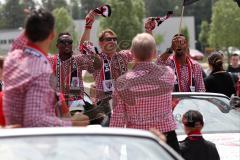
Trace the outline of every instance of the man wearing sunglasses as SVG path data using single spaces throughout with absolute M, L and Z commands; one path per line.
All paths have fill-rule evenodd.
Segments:
M 113 89 L 113 81 L 117 79 L 120 76 L 127 72 L 128 68 L 128 63 L 132 61 L 133 57 L 131 53 L 127 50 L 123 50 L 119 52 L 117 52 L 117 43 L 118 45 L 117 36 L 115 32 L 110 29 L 106 29 L 100 33 L 98 38 L 99 40 L 99 44 L 101 51 L 100 56 L 103 63 L 102 69 L 100 71 L 96 71 L 94 72 L 94 76 L 96 83 L 96 99 L 97 101 L 102 100 L 102 104 L 104 106 L 105 110 L 104 112 L 110 116 L 111 109 L 108 101 L 109 99 L 110 98 L 105 98 L 111 96 Z M 92 25 L 94 23 L 96 14 L 94 11 L 90 11 L 86 17 L 86 23 L 84 32 L 81 38 L 80 43 L 81 44 L 85 41 L 89 41 Z M 104 99 L 108 99 L 108 100 L 103 100 Z
M 90 55 L 78 54 L 74 54 L 73 49 L 73 42 L 72 37 L 70 33 L 66 32 L 67 33 L 60 33 L 58 36 L 56 47 L 58 48 L 58 54 L 53 55 L 48 57 L 53 67 L 53 70 L 57 80 L 56 81 L 56 87 L 57 91 L 63 93 L 66 101 L 67 101 L 68 107 L 69 105 L 70 107 L 72 102 L 83 98 L 84 93 L 84 89 L 82 77 L 82 70 L 86 70 L 90 73 L 93 73 L 94 70 L 100 70 L 101 66 L 101 61 L 98 55 Z

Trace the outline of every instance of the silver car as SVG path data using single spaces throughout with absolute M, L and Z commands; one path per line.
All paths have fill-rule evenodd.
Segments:
M 208 93 L 190 93 L 184 92 L 186 93 L 173 93 L 173 98 L 174 116 L 177 123 L 177 128 L 178 140 L 183 140 L 186 136 L 183 129 L 183 125 L 181 121 L 183 114 L 189 110 L 197 110 L 202 113 L 204 120 L 203 137 L 207 140 L 211 141 L 216 144 L 221 160 L 240 160 L 240 112 L 239 108 L 235 108 L 230 105 L 230 99 L 226 96 L 222 94 Z
M 93 127 L 94 128 L 44 128 L 10 129 L 4 129 L 0 130 L 0 154 L 1 160 L 69 160 L 141 160 L 183 160 L 181 157 L 163 142 L 159 141 L 158 138 L 149 132 L 140 130 Z

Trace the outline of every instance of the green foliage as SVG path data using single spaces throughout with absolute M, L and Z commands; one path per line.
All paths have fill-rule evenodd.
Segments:
M 188 42 L 189 42 L 189 32 L 187 27 L 186 26 L 181 29 L 181 33 L 185 36 Z
M 53 11 L 54 18 L 55 16 L 56 23 L 55 25 L 56 37 L 53 42 L 51 46 L 50 52 L 52 53 L 56 53 L 57 52 L 56 43 L 58 34 L 62 32 L 68 32 L 72 35 L 74 43 L 75 46 L 77 43 L 77 35 L 74 29 L 75 27 L 72 19 L 68 11 L 64 8 L 58 8 Z
M 3 5 L 0 11 L 1 11 L 0 16 L 1 14 L 0 21 L 0 25 L 1 29 L 6 28 L 11 29 L 20 28 L 18 27 L 23 27 L 24 23 L 25 16 L 24 13 L 24 5 L 18 0 L 8 0 L 5 2 L 7 3 Z
M 166 0 L 144 0 L 146 5 L 146 13 L 148 17 L 157 16 L 161 16 L 165 15 L 167 11 L 171 10 L 175 10 L 175 7 L 178 3 L 178 1 Z
M 63 7 L 66 8 L 67 4 L 65 0 L 42 0 L 42 4 L 44 8 L 50 11 L 53 11 L 54 9 Z
M 101 18 L 101 20 L 100 25 L 102 30 L 108 28 L 112 29 L 118 36 L 119 48 L 121 49 L 125 49 L 129 48 L 132 39 L 137 33 L 141 33 L 143 28 L 143 24 L 144 10 L 145 10 L 144 5 L 144 1 L 142 0 L 135 1 L 123 0 L 118 0 L 120 1 L 114 0 L 109 0 L 108 3 L 111 7 L 112 9 L 112 13 L 111 17 L 107 18 Z
M 209 42 L 210 46 L 219 49 L 223 49 L 229 47 L 229 46 L 240 47 L 240 28 L 239 30 L 240 22 L 240 14 L 239 9 L 235 2 L 231 0 L 218 0 L 215 4 L 215 5 L 213 9 L 212 21 L 211 26 L 209 38 Z
M 31 9 L 35 9 L 36 7 L 36 2 L 33 0 L 25 0 L 24 3 L 25 8 L 27 8 L 31 10 Z
M 81 6 L 82 4 L 81 9 L 81 18 L 83 18 L 83 20 L 89 11 L 98 7 L 104 3 L 100 0 L 81 0 Z
M 73 19 L 80 19 L 81 17 L 80 18 L 81 14 L 79 4 L 80 3 L 76 0 L 71 0 L 71 10 Z
M 154 36 L 155 40 L 157 45 L 160 45 L 164 40 L 164 36 L 160 34 L 158 34 Z
M 208 45 L 209 31 L 210 27 L 207 21 L 202 21 L 201 26 L 201 30 L 199 36 L 199 40 L 204 48 L 207 47 L 208 47 Z

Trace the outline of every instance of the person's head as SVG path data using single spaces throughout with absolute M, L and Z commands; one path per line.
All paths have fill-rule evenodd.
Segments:
M 233 68 L 237 68 L 239 65 L 239 55 L 236 53 L 235 53 L 231 55 L 231 64 Z
M 55 20 L 52 14 L 49 12 L 42 9 L 40 9 L 32 12 L 31 13 L 28 17 L 25 24 L 25 34 L 28 40 L 33 43 L 46 42 L 50 45 L 52 41 L 54 38 L 55 34 L 54 30 Z
M 140 33 L 142 34 L 138 34 L 133 38 L 131 47 L 131 51 L 133 55 L 134 55 L 136 60 L 140 62 L 147 61 L 151 61 L 156 55 L 156 44 L 155 40 L 152 35 L 151 35 L 147 33 Z
M 107 54 L 112 54 L 116 52 L 117 48 L 117 36 L 115 32 L 110 29 L 105 29 L 107 30 L 103 30 L 99 35 L 99 45 L 102 51 Z
M 194 110 L 190 110 L 185 113 L 184 114 L 182 118 L 182 121 L 184 128 L 185 133 L 188 134 L 191 132 L 196 131 L 201 131 L 204 125 L 203 117 L 201 113 L 198 111 Z
M 172 49 L 174 50 L 175 54 L 177 57 L 181 57 L 183 55 L 187 55 L 188 53 L 188 43 L 186 37 L 182 34 L 178 34 L 174 35 L 174 36 L 172 40 Z
M 60 33 L 58 36 L 56 47 L 57 47 L 59 51 L 59 55 L 60 54 L 72 55 L 72 44 L 73 42 L 71 34 L 67 32 L 63 32 L 65 33 Z
M 223 66 L 223 54 L 219 52 L 213 52 L 209 55 L 208 60 L 208 62 L 209 66 L 212 71 L 212 73 L 220 71 L 224 71 Z

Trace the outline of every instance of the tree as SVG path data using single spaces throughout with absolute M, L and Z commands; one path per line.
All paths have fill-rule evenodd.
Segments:
M 66 0 L 42 0 L 42 4 L 44 8 L 50 11 L 53 11 L 54 9 L 63 7 L 66 8 L 67 4 Z
M 24 10 L 24 5 L 22 2 L 21 4 L 19 0 L 7 0 L 6 3 L 7 4 L 4 4 L 2 9 L 1 10 L 1 20 L 0 24 L 4 25 L 1 27 L 11 29 L 16 28 L 23 27 L 25 17 Z
M 81 18 L 81 14 L 79 4 L 80 3 L 76 0 L 71 0 L 71 10 L 73 19 L 80 19 Z
M 181 33 L 185 36 L 187 41 L 189 42 L 189 32 L 187 27 L 186 26 L 182 28 L 181 29 Z
M 146 13 L 148 17 L 151 16 L 149 17 L 156 16 L 161 16 L 165 14 L 166 14 L 167 11 L 171 10 L 175 10 L 175 7 L 178 3 L 178 1 L 174 1 L 158 0 L 145 0 L 146 8 Z
M 77 35 L 74 29 L 75 27 L 73 21 L 73 20 L 70 15 L 68 11 L 64 8 L 58 8 L 53 11 L 53 14 L 55 18 L 56 22 L 55 26 L 55 30 L 58 36 L 59 33 L 64 32 L 68 32 L 72 35 L 74 43 L 74 47 L 77 43 Z M 56 47 L 57 35 L 56 37 L 53 42 L 51 46 L 50 52 L 52 53 L 56 53 L 57 49 Z
M 240 47 L 240 32 L 239 28 L 240 24 L 240 14 L 239 9 L 235 2 L 231 0 L 218 0 L 215 4 L 213 11 L 211 27 L 209 35 L 209 42 L 210 46 L 218 49 L 222 49 L 227 48 L 230 46 L 236 47 Z
M 133 2 L 134 1 L 124 0 L 119 1 L 113 0 L 109 0 L 109 5 L 110 5 L 112 9 L 112 13 L 111 17 L 104 19 L 106 18 L 101 18 L 101 22 L 100 23 L 101 29 L 104 29 L 109 28 L 116 32 L 117 36 L 118 34 L 119 49 L 126 49 L 130 46 L 132 38 L 138 33 L 142 32 L 143 27 L 143 23 L 144 11 L 144 1 L 140 0 Z
M 85 17 L 89 11 L 98 7 L 104 3 L 102 2 L 106 2 L 105 1 L 97 0 L 81 0 L 81 18 L 85 18 Z
M 205 47 L 208 47 L 208 45 L 209 31 L 210 27 L 207 21 L 202 21 L 201 26 L 201 30 L 199 36 L 199 40 L 201 43 L 203 51 Z
M 160 34 L 158 34 L 154 36 L 156 43 L 157 47 L 158 46 L 164 41 L 164 36 Z
M 30 9 L 31 10 L 36 8 L 36 2 L 32 0 L 24 0 L 24 4 L 25 8 Z

